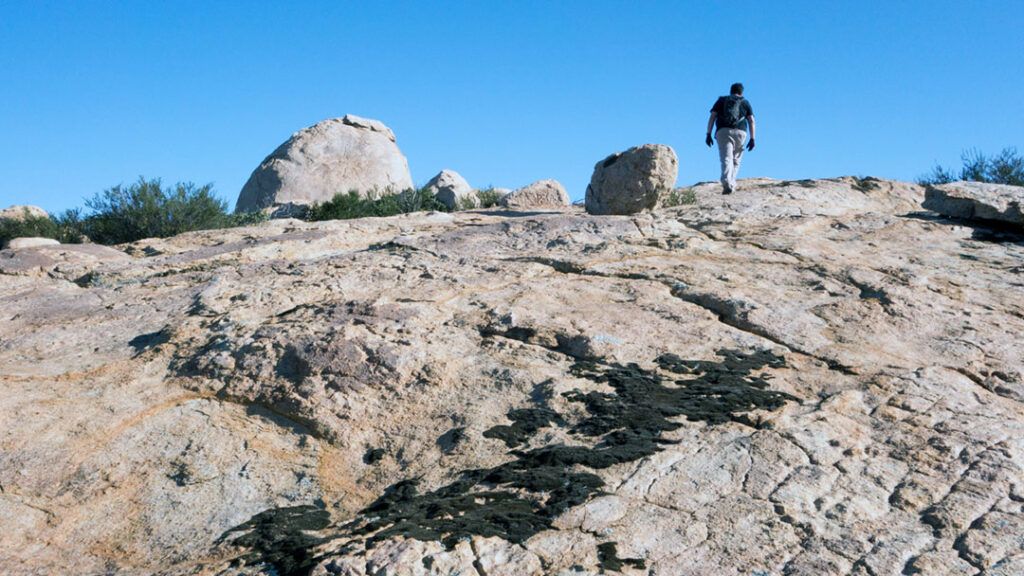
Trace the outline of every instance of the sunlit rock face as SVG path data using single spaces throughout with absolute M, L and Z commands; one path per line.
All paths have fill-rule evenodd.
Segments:
M 922 187 L 872 178 L 801 181 L 745 180 L 727 197 L 716 183 L 694 187 L 697 203 L 628 216 L 591 216 L 581 209 L 439 213 L 315 223 L 279 219 L 248 228 L 206 231 L 115 247 L 55 245 L 0 253 L 0 573 L 255 574 L 963 574 L 1020 572 L 1024 492 L 1024 341 L 1020 299 L 1024 238 L 1010 230 L 926 213 Z
M 346 194 L 353 191 L 364 196 L 376 196 L 401 192 L 413 186 L 407 160 L 398 148 L 394 133 L 381 122 L 351 115 L 329 119 L 296 132 L 262 161 L 241 190 L 236 205 L 237 212 L 253 212 L 263 210 L 273 213 L 278 207 L 306 206 L 331 200 L 336 194 Z

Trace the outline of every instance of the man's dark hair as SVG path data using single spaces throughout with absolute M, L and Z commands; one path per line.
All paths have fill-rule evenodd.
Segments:
M 744 87 L 742 83 L 733 83 L 730 88 L 730 95 L 743 95 Z

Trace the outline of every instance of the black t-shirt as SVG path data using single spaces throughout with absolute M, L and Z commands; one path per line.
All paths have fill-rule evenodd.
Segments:
M 716 130 L 723 128 L 734 128 L 749 132 L 746 118 L 753 115 L 752 107 L 749 102 L 741 96 L 728 95 L 719 97 L 709 112 L 717 112 L 716 123 Z M 734 125 L 727 125 L 724 118 L 725 106 L 729 99 L 739 99 L 742 119 Z

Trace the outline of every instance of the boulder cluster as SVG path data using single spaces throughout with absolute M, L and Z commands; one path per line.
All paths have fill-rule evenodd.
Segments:
M 293 217 L 311 204 L 328 201 L 338 193 L 354 192 L 365 197 L 377 197 L 401 192 L 412 187 L 412 180 L 406 159 L 398 148 L 393 131 L 379 121 L 347 115 L 342 118 L 329 119 L 296 132 L 260 163 L 242 189 L 235 208 L 240 212 L 265 211 L 272 217 Z M 610 155 L 597 164 L 586 192 L 585 207 L 588 213 L 598 215 L 631 214 L 656 208 L 674 186 L 678 172 L 678 160 L 672 148 L 664 145 L 647 144 Z M 493 189 L 499 206 L 511 210 L 564 210 L 572 204 L 563 184 L 546 178 L 515 190 Z M 472 209 L 484 206 L 479 190 L 475 189 L 457 171 L 445 169 L 428 181 L 425 188 L 450 210 Z

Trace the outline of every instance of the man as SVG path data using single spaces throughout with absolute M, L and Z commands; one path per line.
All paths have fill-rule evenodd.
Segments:
M 736 188 L 736 177 L 739 169 L 748 127 L 750 137 L 746 149 L 752 151 L 755 146 L 755 123 L 751 105 L 743 96 L 744 86 L 740 83 L 734 83 L 730 89 L 730 95 L 719 97 L 711 109 L 707 126 L 706 143 L 708 147 L 712 146 L 712 127 L 718 125 L 714 136 L 718 143 L 721 165 L 721 182 L 723 186 L 723 194 L 731 194 Z

